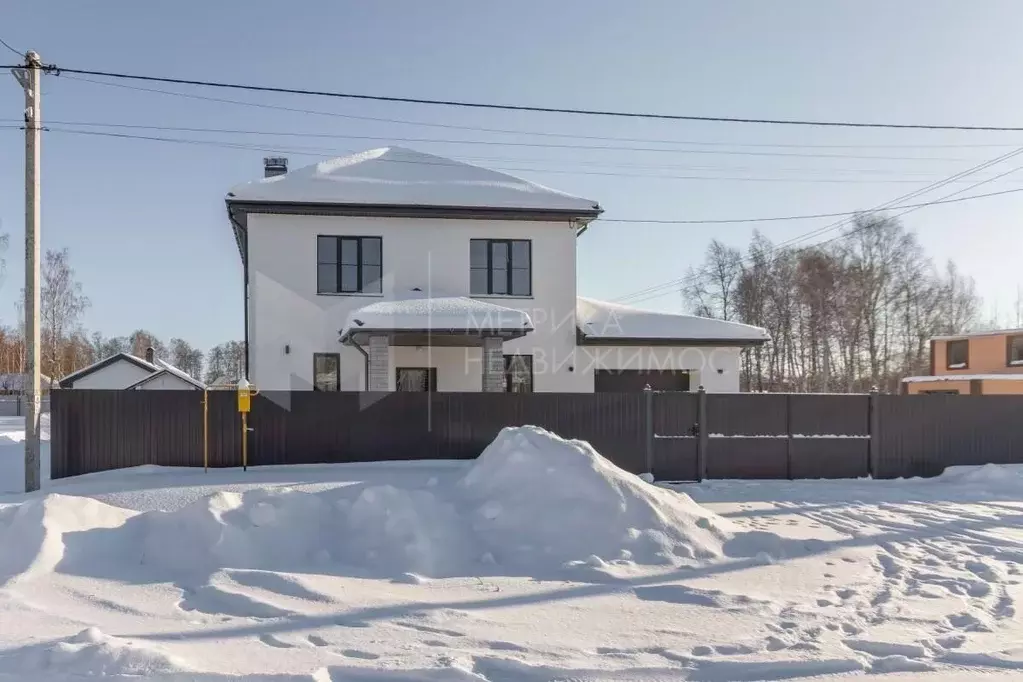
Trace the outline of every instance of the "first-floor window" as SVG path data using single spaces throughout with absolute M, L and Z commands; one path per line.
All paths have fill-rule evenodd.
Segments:
M 340 355 L 336 353 L 316 353 L 313 357 L 314 366 L 313 370 L 314 382 L 314 390 L 319 391 L 339 391 L 340 385 Z
M 396 373 L 396 390 L 403 392 L 436 392 L 436 368 L 397 368 Z
M 520 393 L 529 393 L 533 391 L 533 359 L 531 355 L 504 355 L 505 367 L 505 392 Z

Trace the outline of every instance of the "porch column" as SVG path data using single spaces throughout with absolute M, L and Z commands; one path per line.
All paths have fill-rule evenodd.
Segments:
M 482 392 L 505 392 L 503 345 L 503 339 L 499 337 L 488 336 L 483 338 L 483 361 Z
M 367 390 L 374 392 L 386 392 L 391 390 L 389 359 L 389 338 L 384 335 L 374 335 L 369 337 L 368 350 L 369 358 L 367 384 Z

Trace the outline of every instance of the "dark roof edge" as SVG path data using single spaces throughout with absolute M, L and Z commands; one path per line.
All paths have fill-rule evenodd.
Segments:
M 577 345 L 584 346 L 665 346 L 688 347 L 746 347 L 762 345 L 770 339 L 747 339 L 725 338 L 698 339 L 676 338 L 607 337 L 587 336 L 580 331 L 577 335 Z
M 395 328 L 383 329 L 367 327 L 352 327 L 339 336 L 339 342 L 344 344 L 356 334 L 384 335 L 403 334 L 419 334 L 439 336 L 493 336 L 506 337 L 519 338 L 536 330 L 532 327 L 517 329 L 490 329 L 450 328 L 440 329 L 418 328 Z
M 122 352 L 111 356 L 94 364 L 72 373 L 62 378 L 59 382 L 60 388 L 71 388 L 73 383 L 78 380 L 110 365 L 120 360 L 124 360 L 141 368 L 154 372 L 159 371 L 160 368 L 136 357 L 130 354 Z
M 321 215 L 363 217 L 406 217 L 468 219 L 494 219 L 498 217 L 521 220 L 558 219 L 574 218 L 591 220 L 596 218 L 604 211 L 597 205 L 588 210 L 537 208 L 443 206 L 406 204 L 359 204 L 244 200 L 229 196 L 225 198 L 229 207 L 248 213 L 273 213 L 303 215 Z

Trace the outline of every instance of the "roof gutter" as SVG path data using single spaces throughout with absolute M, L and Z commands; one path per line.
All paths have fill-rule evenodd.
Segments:
M 366 390 L 368 390 L 369 383 L 370 359 L 368 352 L 360 345 L 356 342 L 354 338 L 349 338 L 346 344 L 355 348 L 364 356 L 364 367 L 366 386 Z

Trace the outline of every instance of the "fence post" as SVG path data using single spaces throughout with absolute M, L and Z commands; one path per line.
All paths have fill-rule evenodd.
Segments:
M 646 473 L 653 475 L 654 471 L 654 437 L 653 414 L 653 392 L 651 387 L 648 383 L 644 388 L 645 414 L 645 451 Z
M 707 395 L 704 385 L 699 385 L 697 393 L 698 404 L 697 425 L 697 470 L 698 480 L 703 482 L 707 477 L 707 472 L 708 468 L 707 464 L 709 444 L 709 430 L 707 416 Z
M 786 476 L 788 480 L 793 480 L 792 455 L 793 438 L 792 417 L 792 393 L 786 394 L 786 462 Z
M 878 387 L 872 387 L 868 397 L 868 431 L 869 435 L 868 444 L 868 475 L 872 478 L 877 478 L 879 473 L 880 445 L 880 424 L 878 406 L 878 398 L 879 394 Z

